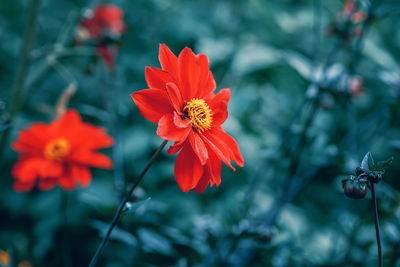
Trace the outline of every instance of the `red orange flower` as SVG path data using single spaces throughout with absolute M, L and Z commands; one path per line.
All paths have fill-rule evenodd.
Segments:
M 111 168 L 112 164 L 111 160 L 103 154 L 97 152 L 98 149 L 109 147 L 113 144 L 113 139 L 105 133 L 104 129 L 82 122 L 79 114 L 74 110 L 68 110 L 63 116 L 50 124 L 40 123 L 34 123 L 27 129 L 20 132 L 18 138 L 13 144 L 13 149 L 20 153 L 20 158 L 14 166 L 12 172 L 15 179 L 14 188 L 17 191 L 30 191 L 36 184 L 40 190 L 47 190 L 52 188 L 58 184 L 64 189 L 69 190 L 76 188 L 78 182 L 83 186 L 89 186 L 91 179 L 91 174 L 88 167 Z
M 235 140 L 223 130 L 221 126 L 225 121 L 228 115 L 227 106 L 231 95 L 229 89 L 222 89 L 215 95 L 216 86 L 213 75 L 209 69 L 209 61 L 207 56 L 203 54 L 196 55 L 188 48 L 183 49 L 178 58 L 172 53 L 166 45 L 160 44 L 159 57 L 162 69 L 146 67 L 145 76 L 149 88 L 136 92 L 131 95 L 139 110 L 144 117 L 153 122 L 158 123 L 157 133 L 159 137 L 175 142 L 168 150 L 169 155 L 179 152 L 174 169 L 176 181 L 183 192 L 187 192 L 192 189 L 198 193 L 203 192 L 209 183 L 211 186 L 220 184 L 221 160 L 235 171 L 231 164 L 231 160 L 235 161 L 239 166 L 243 166 L 244 162 L 238 146 Z
M 123 19 L 124 13 L 119 7 L 112 5 L 98 5 L 93 12 L 89 12 L 87 16 L 81 21 L 77 31 L 77 42 L 80 43 L 87 40 L 96 40 L 96 53 L 104 60 L 105 64 L 109 69 L 113 69 L 114 65 L 114 58 L 117 50 L 114 43 L 126 29 Z
M 87 35 L 84 37 L 91 38 L 102 38 L 108 35 L 118 36 L 122 34 L 125 30 L 125 25 L 123 19 L 124 14 L 122 10 L 118 7 L 113 5 L 98 5 L 91 14 L 81 21 L 80 25 L 87 31 Z

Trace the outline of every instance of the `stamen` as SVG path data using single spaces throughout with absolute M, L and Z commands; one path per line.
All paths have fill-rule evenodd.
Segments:
M 64 157 L 69 153 L 70 149 L 69 143 L 65 139 L 61 138 L 56 139 L 52 140 L 45 146 L 44 152 L 44 155 L 47 159 L 52 160 L 56 160 L 56 161 L 60 160 Z
M 192 127 L 200 133 L 202 133 L 207 130 L 211 128 L 212 120 L 212 112 L 210 108 L 206 102 L 202 99 L 192 98 L 187 104 L 184 108 L 184 110 L 187 114 L 187 117 L 191 120 L 192 126 Z

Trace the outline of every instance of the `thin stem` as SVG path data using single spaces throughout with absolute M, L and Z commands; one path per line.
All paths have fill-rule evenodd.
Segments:
M 27 19 L 25 23 L 25 29 L 23 39 L 23 45 L 21 51 L 21 55 L 19 61 L 18 67 L 14 82 L 10 94 L 10 100 L 8 108 L 10 116 L 6 123 L 10 123 L 12 120 L 15 113 L 19 110 L 20 106 L 20 101 L 25 83 L 26 78 L 30 62 L 30 57 L 34 41 L 36 21 L 40 0 L 30 0 L 29 13 Z M 5 145 L 10 129 L 10 127 L 0 135 L 0 158 L 3 149 Z
M 374 218 L 376 234 L 377 243 L 379 262 L 379 267 L 381 267 L 383 266 L 383 262 L 381 244 L 379 226 L 378 213 L 377 208 L 377 204 L 375 192 L 374 183 L 370 181 L 372 200 L 372 202 L 374 214 Z
M 63 262 L 65 267 L 71 267 L 72 265 L 70 255 L 70 250 L 68 234 L 68 219 L 67 215 L 68 203 L 68 192 L 62 191 L 64 192 L 61 192 L 62 196 L 61 197 L 61 203 L 62 223 L 62 232 L 63 252 Z
M 125 197 L 121 202 L 118 209 L 115 214 L 113 219 L 105 236 L 102 240 L 93 257 L 89 265 L 89 267 L 94 267 L 104 247 L 108 240 L 122 213 L 125 206 L 132 194 L 135 189 L 141 181 L 155 160 L 167 143 L 169 141 L 165 140 L 154 154 L 140 175 L 138 179 L 134 185 L 131 188 L 128 193 Z

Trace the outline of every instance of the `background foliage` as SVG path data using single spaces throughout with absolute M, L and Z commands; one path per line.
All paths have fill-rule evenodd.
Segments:
M 371 151 L 377 161 L 394 156 L 393 164 L 377 188 L 378 204 L 380 215 L 385 266 L 400 266 L 400 181 L 400 66 L 400 32 L 398 21 L 400 6 L 397 0 L 357 2 L 365 14 L 371 9 L 375 17 L 369 23 L 361 23 L 365 35 L 346 38 L 326 33 L 343 9 L 343 1 L 297 0 L 252 1 L 171 0 L 111 1 L 123 9 L 128 29 L 122 39 L 114 73 L 108 72 L 89 46 L 74 48 L 72 40 L 77 19 L 87 8 L 94 7 L 99 1 L 62 0 L 40 2 L 34 49 L 24 92 L 26 101 L 13 121 L 11 134 L 1 157 L 0 202 L 0 249 L 8 251 L 16 264 L 26 259 L 34 266 L 87 266 L 121 198 L 162 141 L 155 135 L 156 125 L 149 122 L 140 115 L 129 94 L 145 87 L 144 66 L 158 67 L 158 43 L 166 43 L 177 55 L 186 45 L 209 56 L 218 88 L 231 87 L 230 115 L 224 127 L 237 140 L 245 159 L 245 167 L 234 172 L 223 166 L 222 183 L 219 187 L 208 188 L 204 194 L 182 193 L 173 178 L 174 157 L 163 152 L 135 193 L 132 201 L 142 201 L 123 217 L 99 261 L 99 266 L 376 266 L 377 256 L 370 196 L 363 200 L 347 199 L 342 192 L 340 180 L 353 172 L 367 151 Z M 54 104 L 64 89 L 73 82 L 79 88 L 69 104 L 84 116 L 84 120 L 103 126 L 117 140 L 114 148 L 104 151 L 114 159 L 114 171 L 94 170 L 91 186 L 66 193 L 59 188 L 44 192 L 14 193 L 10 170 L 18 155 L 9 148 L 18 132 L 35 121 L 49 121 Z M 6 107 L 22 43 L 22 35 L 29 0 L 1 0 L 0 7 L 0 109 L 2 122 L 7 120 Z M 365 92 L 359 96 L 351 95 L 348 81 L 353 77 L 362 77 Z

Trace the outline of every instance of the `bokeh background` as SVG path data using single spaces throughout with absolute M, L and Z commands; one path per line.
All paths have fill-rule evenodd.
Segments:
M 144 66 L 158 67 L 158 43 L 166 43 L 176 55 L 186 46 L 209 56 L 218 89 L 231 88 L 232 96 L 229 106 L 229 118 L 223 127 L 238 141 L 246 164 L 235 172 L 223 166 L 221 186 L 206 189 L 204 194 L 182 193 L 174 180 L 173 169 L 175 158 L 163 151 L 131 198 L 134 208 L 121 219 L 97 266 L 377 266 L 377 253 L 370 193 L 362 201 L 345 198 L 340 180 L 351 175 L 369 150 L 377 161 L 394 156 L 394 162 L 377 187 L 377 192 L 385 266 L 400 266 L 400 64 L 400 32 L 399 23 L 400 5 L 397 0 L 357 1 L 357 8 L 368 18 L 358 23 L 343 19 L 343 0 L 250 0 L 166 0 L 108 1 L 123 10 L 128 28 L 121 38 L 114 71 L 110 72 L 89 45 L 75 46 L 73 40 L 77 23 L 87 10 L 103 2 L 78 0 L 40 1 L 31 60 L 23 93 L 23 105 L 12 121 L 10 134 L 1 154 L 0 205 L 0 250 L 8 254 L 15 266 L 24 261 L 32 266 L 87 266 L 109 223 L 121 198 L 133 183 L 162 140 L 156 136 L 156 126 L 142 117 L 130 97 L 133 92 L 147 87 L 144 77 Z M 103 150 L 114 160 L 114 171 L 93 170 L 93 181 L 89 187 L 67 192 L 60 189 L 19 193 L 13 191 L 10 170 L 18 155 L 10 147 L 18 132 L 36 121 L 51 122 L 51 113 L 58 98 L 72 82 L 78 89 L 68 106 L 77 109 L 86 121 L 105 127 L 116 140 L 114 148 Z M 9 93 L 13 83 L 22 46 L 24 27 L 30 0 L 1 0 L 0 5 L 0 98 L 1 132 L 7 127 Z

